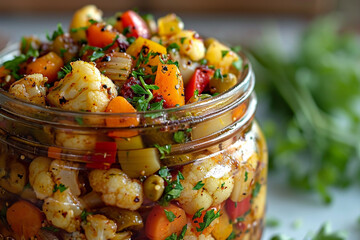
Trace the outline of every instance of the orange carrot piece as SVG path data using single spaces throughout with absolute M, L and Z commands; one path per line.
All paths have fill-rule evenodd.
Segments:
M 183 227 L 187 224 L 187 220 L 185 212 L 182 208 L 175 206 L 177 205 L 170 204 L 169 206 L 163 207 L 158 205 L 153 208 L 150 213 L 146 221 L 145 230 L 146 235 L 149 239 L 154 240 L 163 240 L 170 236 L 172 233 L 176 233 L 177 235 L 181 232 Z M 170 222 L 165 213 L 165 210 L 172 212 L 176 216 L 172 222 Z
M 156 74 L 155 83 L 159 88 L 158 90 L 154 90 L 154 95 L 157 94 L 162 95 L 164 100 L 166 101 L 166 106 L 170 107 L 181 106 L 185 105 L 184 87 L 183 80 L 180 72 L 176 65 L 170 64 L 159 64 L 157 70 Z
M 42 221 L 44 220 L 44 217 L 40 210 L 29 202 L 22 200 L 20 200 L 8 208 L 6 215 L 7 221 L 11 227 L 11 228 L 20 238 L 29 239 L 35 236 L 39 231 L 42 225 Z
M 110 30 L 105 30 L 103 25 L 97 24 L 92 24 L 87 30 L 86 32 L 88 43 L 91 46 L 99 47 L 102 48 L 112 43 L 114 40 L 117 34 L 116 32 L 108 31 Z
M 61 148 L 55 147 L 49 147 L 48 150 L 48 156 L 49 158 L 60 159 L 61 152 L 62 152 Z
M 113 99 L 110 102 L 107 107 L 106 112 L 115 113 L 136 113 L 136 109 L 122 96 L 118 96 Z M 138 126 L 139 124 L 139 119 L 136 117 L 127 117 L 123 116 L 125 117 L 107 117 L 106 120 L 106 125 L 110 127 L 125 127 Z M 137 131 L 128 130 L 124 130 L 122 131 L 117 131 L 109 133 L 110 138 L 111 137 L 130 137 L 138 135 Z
M 38 58 L 33 62 L 29 64 L 28 64 L 27 68 L 26 73 L 27 74 L 39 73 L 48 78 L 48 83 L 53 82 L 58 79 L 57 78 L 57 74 L 61 69 L 64 65 L 62 58 L 55 53 L 53 52 L 49 52 L 49 53 L 43 56 Z

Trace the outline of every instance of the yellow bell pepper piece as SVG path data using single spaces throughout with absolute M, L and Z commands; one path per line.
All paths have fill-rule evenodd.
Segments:
M 129 46 L 126 52 L 132 56 L 136 58 L 136 63 L 142 50 L 143 57 L 144 57 L 151 53 L 155 53 L 159 54 L 155 56 L 150 55 L 149 57 L 149 61 L 146 63 L 142 63 L 140 66 L 145 68 L 145 73 L 148 74 L 153 74 L 151 67 L 156 66 L 161 63 L 159 58 L 160 56 L 158 55 L 166 55 L 167 51 L 165 47 L 151 40 L 140 37 L 139 37 Z
M 208 62 L 208 64 L 220 69 L 222 74 L 227 74 L 229 71 L 233 63 L 239 60 L 239 56 L 229 48 L 226 46 L 215 40 L 212 40 L 208 48 L 206 53 L 205 58 Z
M 172 13 L 173 14 L 169 14 L 163 17 L 158 19 L 158 32 L 160 36 L 166 36 L 175 34 L 183 30 L 184 26 L 184 24 L 179 17 Z
M 229 237 L 233 230 L 233 225 L 229 223 L 229 218 L 226 212 L 224 211 L 223 210 L 220 216 L 219 221 L 215 226 L 212 232 L 213 237 L 217 240 L 225 240 Z

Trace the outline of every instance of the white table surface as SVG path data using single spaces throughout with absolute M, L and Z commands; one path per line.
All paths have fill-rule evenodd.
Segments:
M 283 233 L 295 239 L 303 239 L 309 231 L 317 231 L 324 222 L 329 221 L 332 225 L 334 230 L 345 230 L 348 232 L 349 240 L 360 240 L 360 225 L 357 220 L 360 216 L 360 186 L 353 187 L 344 191 L 338 190 L 333 191 L 334 199 L 332 204 L 328 206 L 321 204 L 318 198 L 314 195 L 293 190 L 286 184 L 286 180 L 282 177 L 270 175 L 267 205 L 267 214 L 268 218 L 274 218 L 279 220 L 280 226 L 273 228 L 266 228 L 263 237 L 264 240 L 270 239 L 270 237 L 277 233 Z M 202 35 L 215 37 L 232 44 L 237 44 L 241 42 L 250 42 L 260 36 L 263 29 L 269 26 L 275 27 L 279 30 L 280 38 L 286 51 L 290 51 L 297 40 L 299 34 L 306 24 L 306 22 L 302 20 L 287 18 L 266 18 L 239 16 L 194 16 L 188 15 L 182 17 L 186 27 L 198 30 Z M 0 15 L 0 48 L 1 46 L 1 39 L 6 39 L 12 41 L 18 41 L 22 35 L 43 34 L 46 30 L 51 33 L 55 29 L 58 22 L 61 22 L 66 29 L 72 15 L 53 15 L 46 16 L 17 15 Z M 302 222 L 301 226 L 296 229 L 293 226 L 294 222 Z

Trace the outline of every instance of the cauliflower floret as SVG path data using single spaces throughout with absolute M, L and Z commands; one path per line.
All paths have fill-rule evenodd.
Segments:
M 96 135 L 91 135 L 81 134 L 77 132 L 67 132 L 62 130 L 58 130 L 57 132 L 56 130 L 55 140 L 55 144 L 69 149 L 84 150 L 92 150 L 95 148 L 96 140 L 97 139 Z
M 41 105 L 45 105 L 46 88 L 44 85 L 48 80 L 48 78 L 43 76 L 42 74 L 31 74 L 15 82 L 11 85 L 9 89 L 9 93 L 18 98 L 32 103 Z
M 59 188 L 52 196 L 45 199 L 43 206 L 43 210 L 49 223 L 59 228 L 66 230 L 68 232 L 72 232 L 80 230 L 80 224 L 81 220 L 80 216 L 83 210 L 83 207 L 79 200 L 71 193 L 70 189 L 63 190 L 62 193 Z
M 198 67 L 201 65 L 197 62 L 191 61 L 188 57 L 184 56 L 183 56 L 176 51 L 170 51 L 169 53 L 170 55 L 173 60 L 178 62 L 179 68 L 180 71 L 183 78 L 184 87 L 185 86 L 186 86 L 190 80 L 194 73 L 197 67 Z
M 29 167 L 29 181 L 34 190 L 36 197 L 40 199 L 44 199 L 52 195 L 53 194 L 54 184 L 55 184 L 53 180 L 51 172 L 49 170 L 51 162 L 51 159 L 44 157 L 36 157 L 31 163 Z
M 131 179 L 123 172 L 119 169 L 113 168 L 108 170 L 101 170 L 97 169 L 90 172 L 89 176 L 89 180 L 90 184 L 94 191 L 99 192 L 103 195 L 101 197 L 105 204 L 112 206 L 116 206 L 122 208 L 133 210 L 138 209 L 141 205 L 143 201 L 143 192 L 142 185 L 136 180 Z
M 3 175 L 0 179 L 0 186 L 10 192 L 15 194 L 20 193 L 23 189 L 26 183 L 27 177 L 27 172 L 25 167 L 22 163 L 14 161 L 10 162 L 8 167 L 1 171 L 1 175 Z
M 233 176 L 235 165 L 231 160 L 227 160 L 220 154 L 218 155 L 204 160 L 199 163 L 195 162 L 184 167 L 182 173 L 184 176 L 184 180 L 181 180 L 181 184 L 183 185 L 184 189 L 178 199 L 186 213 L 192 215 L 201 208 L 206 209 L 212 206 L 219 204 L 227 199 L 230 195 L 234 186 L 234 181 Z M 201 189 L 197 190 L 192 189 L 199 183 L 201 180 L 204 185 Z
M 62 184 L 70 189 L 71 193 L 76 196 L 79 196 L 81 193 L 78 181 L 78 166 L 77 164 L 60 160 L 55 160 L 51 161 L 51 159 L 44 157 L 36 157 L 31 163 L 29 167 L 29 181 L 33 188 L 38 199 L 44 199 L 51 196 L 53 193 L 55 183 L 58 184 Z
M 198 61 L 205 57 L 205 47 L 202 39 L 200 39 L 198 35 L 199 34 L 194 31 L 188 30 L 184 30 L 178 33 L 170 39 L 170 42 L 177 43 L 180 47 L 180 53 L 184 55 L 189 57 L 192 61 Z
M 51 89 L 47 97 L 48 100 L 51 105 L 68 110 L 77 111 L 104 112 L 111 99 L 117 96 L 117 92 L 115 84 L 108 78 L 100 73 L 100 72 L 93 64 L 82 61 L 71 62 L 72 69 L 71 73 L 67 74 L 63 79 L 59 81 L 55 87 Z
M 85 232 L 86 238 L 89 240 L 105 240 L 114 238 L 116 234 L 117 226 L 115 222 L 109 219 L 102 215 L 97 214 L 95 215 L 88 215 L 86 219 L 87 221 L 82 223 L 81 225 Z

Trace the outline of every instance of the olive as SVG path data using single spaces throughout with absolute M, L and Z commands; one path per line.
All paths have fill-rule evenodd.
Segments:
M 125 229 L 139 230 L 143 228 L 143 221 L 141 216 L 137 211 L 133 211 L 125 209 L 121 209 L 116 207 L 105 207 L 100 209 L 99 208 L 98 212 L 113 220 L 117 225 L 117 232 L 121 231 Z
M 237 78 L 234 74 L 230 73 L 229 73 L 225 76 L 222 77 L 224 78 L 213 78 L 211 79 L 209 84 L 210 86 L 210 91 L 213 93 L 221 93 L 226 91 L 233 87 L 237 84 Z
M 157 175 L 153 175 L 151 176 L 145 180 L 144 185 L 144 193 L 147 199 L 148 198 L 150 200 L 155 201 L 159 200 L 163 193 L 165 188 L 164 183 L 164 179 Z

